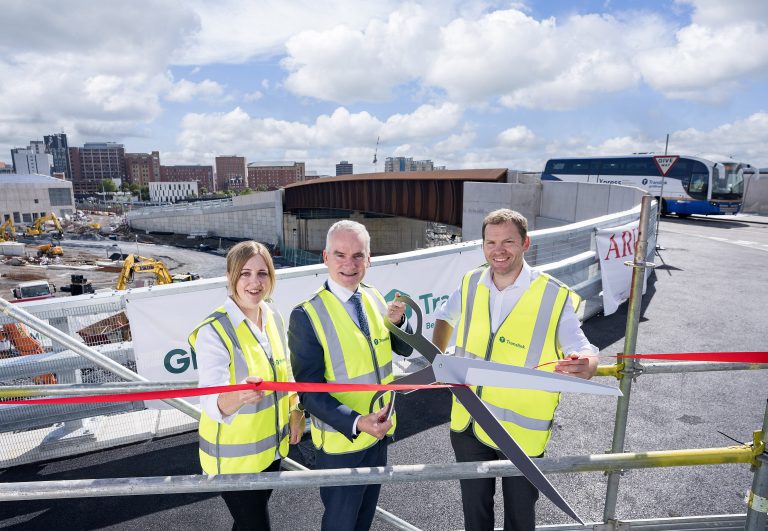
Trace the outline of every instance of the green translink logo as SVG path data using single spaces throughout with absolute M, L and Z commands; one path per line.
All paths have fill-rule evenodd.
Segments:
M 447 301 L 450 295 L 436 295 L 430 292 L 419 295 L 415 297 L 400 289 L 392 289 L 384 297 L 387 303 L 393 301 L 398 293 L 401 295 L 407 296 L 418 302 L 421 307 L 425 317 L 432 315 L 442 305 L 443 301 Z M 410 318 L 413 312 L 410 306 L 406 306 L 406 318 Z M 430 322 L 425 322 L 425 328 L 430 329 L 434 327 L 434 323 Z

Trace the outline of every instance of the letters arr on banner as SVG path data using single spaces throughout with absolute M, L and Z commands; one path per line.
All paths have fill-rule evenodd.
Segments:
M 620 304 L 629 298 L 633 268 L 625 265 L 625 262 L 634 260 L 637 243 L 639 222 L 637 221 L 622 226 L 606 229 L 599 229 L 596 236 L 600 265 L 603 291 L 602 292 L 604 315 L 609 315 L 615 312 Z M 647 248 L 652 260 L 655 247 L 655 238 L 649 240 Z M 647 268 L 643 284 L 643 295 L 646 290 L 646 282 L 651 270 Z M 652 261 L 646 257 L 645 261 Z

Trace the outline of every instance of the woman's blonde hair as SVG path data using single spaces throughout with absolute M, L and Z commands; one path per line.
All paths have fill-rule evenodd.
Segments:
M 275 271 L 272 259 L 270 253 L 264 245 L 255 241 L 245 241 L 237 244 L 230 249 L 226 256 L 226 266 L 228 277 L 228 286 L 230 293 L 233 297 L 237 298 L 236 286 L 241 272 L 248 260 L 255 256 L 261 256 L 266 264 L 270 282 L 270 286 L 265 298 L 269 298 L 274 290 L 276 279 Z

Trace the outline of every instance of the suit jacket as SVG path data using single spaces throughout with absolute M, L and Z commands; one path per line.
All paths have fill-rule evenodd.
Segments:
M 297 382 L 312 382 L 325 383 L 325 367 L 324 352 L 307 314 L 302 306 L 296 306 L 290 315 L 288 331 L 288 343 L 291 354 L 292 366 L 294 377 Z M 309 412 L 341 433 L 351 440 L 357 436 L 353 434 L 354 421 L 359 415 L 364 415 L 369 412 L 358 412 L 341 403 L 334 397 L 328 393 L 299 393 L 300 401 Z M 402 356 L 408 356 L 413 352 L 413 348 L 395 335 L 389 334 L 393 351 Z M 412 333 L 410 323 L 406 327 L 407 332 Z

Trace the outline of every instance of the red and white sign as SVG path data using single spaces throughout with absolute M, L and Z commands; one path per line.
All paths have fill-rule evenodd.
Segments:
M 628 261 L 633 261 L 637 243 L 639 222 L 635 221 L 622 226 L 598 230 L 596 238 L 597 248 L 599 254 L 602 283 L 602 292 L 604 315 L 609 315 L 615 312 L 620 305 L 629 298 L 631 286 L 633 268 L 624 264 Z M 655 249 L 655 236 L 652 235 L 647 244 L 647 251 L 646 261 L 653 260 Z M 643 294 L 645 293 L 647 279 L 652 269 L 647 268 L 643 284 Z
M 664 155 L 666 156 L 654 156 L 653 159 L 661 173 L 664 177 L 680 157 L 676 155 L 670 156 Z

